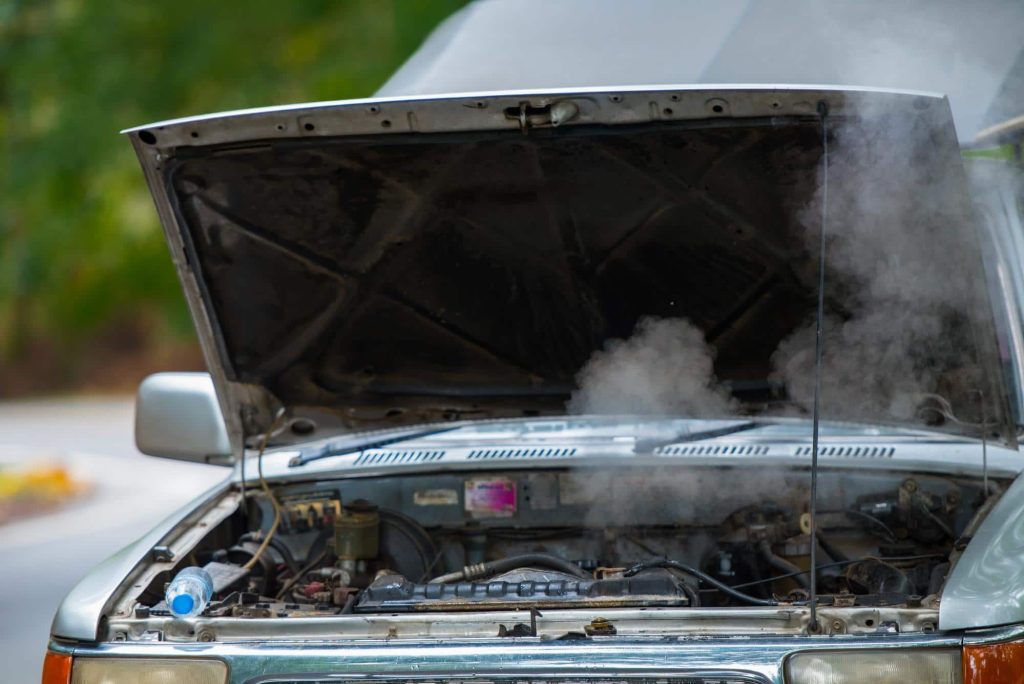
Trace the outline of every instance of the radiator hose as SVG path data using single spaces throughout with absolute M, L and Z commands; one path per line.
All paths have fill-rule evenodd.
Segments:
M 793 575 L 793 579 L 805 588 L 809 588 L 809 582 L 807 578 L 807 574 L 803 569 L 782 557 L 777 555 L 772 551 L 771 546 L 767 540 L 762 540 L 757 547 L 763 558 L 775 569 L 789 575 Z
M 508 557 L 488 562 L 471 564 L 458 571 L 439 576 L 431 580 L 430 583 L 439 584 L 461 581 L 470 581 L 487 577 L 513 569 L 532 566 L 539 566 L 569 574 L 581 579 L 591 579 L 591 575 L 587 573 L 578 566 L 566 560 L 553 555 L 541 553 L 532 553 Z

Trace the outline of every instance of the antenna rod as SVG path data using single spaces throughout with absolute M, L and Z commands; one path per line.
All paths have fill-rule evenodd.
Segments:
M 982 439 L 982 449 L 983 471 L 983 485 L 985 496 L 987 497 L 989 493 L 988 468 L 987 467 L 987 436 L 985 432 L 986 428 L 983 426 Z
M 989 494 L 989 488 L 987 458 L 987 431 L 988 427 L 987 410 L 984 392 L 980 389 L 976 389 L 972 392 L 977 395 L 980 415 L 980 423 L 977 424 L 980 430 L 982 461 L 983 489 L 983 498 L 987 498 Z
M 823 361 L 823 331 L 826 245 L 826 232 L 828 212 L 828 137 L 827 120 L 828 108 L 825 101 L 820 101 L 817 108 L 821 123 L 822 137 L 822 171 L 821 218 L 818 267 L 819 272 L 816 315 L 815 322 L 815 355 L 811 463 L 811 485 L 809 510 L 810 524 L 810 595 L 809 599 L 810 613 L 810 631 L 818 632 L 817 605 L 817 528 L 816 521 L 820 406 L 821 380 Z
M 989 488 L 987 458 L 987 431 L 988 427 L 987 418 L 987 413 L 984 394 L 981 390 L 978 390 L 981 407 L 981 428 L 982 450 L 983 480 L 983 492 L 986 499 L 989 495 Z

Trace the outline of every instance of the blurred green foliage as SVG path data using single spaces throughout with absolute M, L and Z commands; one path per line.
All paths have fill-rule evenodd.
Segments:
M 145 321 L 153 341 L 191 339 L 190 323 L 143 178 L 127 139 L 118 136 L 119 129 L 156 120 L 228 109 L 371 95 L 437 24 L 466 0 L 251 0 L 233 3 L 180 0 L 157 2 L 108 2 L 88 0 L 0 1 L 0 366 L 19 363 L 41 345 L 57 350 L 70 369 L 97 334 L 119 323 Z
M 1012 162 L 1017 160 L 1017 154 L 1014 145 L 1007 144 L 1000 146 L 987 148 L 971 149 L 967 149 L 963 150 L 962 155 L 969 158 L 981 158 L 998 160 Z

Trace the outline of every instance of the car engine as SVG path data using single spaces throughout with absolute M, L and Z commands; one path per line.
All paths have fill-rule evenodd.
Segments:
M 367 477 L 248 490 L 241 510 L 213 529 L 180 565 L 202 565 L 214 579 L 214 596 L 205 616 L 280 618 L 357 614 L 521 609 L 533 612 L 570 607 L 706 607 L 801 604 L 808 596 L 810 553 L 807 476 L 804 469 L 622 467 L 581 469 L 539 469 Z M 821 471 L 818 522 L 819 604 L 838 606 L 917 606 L 933 604 L 962 538 L 985 500 L 980 483 L 972 479 L 852 469 Z M 135 614 L 147 616 L 171 615 L 161 597 L 173 573 L 163 573 L 141 594 Z

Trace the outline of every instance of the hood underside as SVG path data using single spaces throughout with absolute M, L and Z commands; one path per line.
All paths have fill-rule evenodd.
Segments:
M 913 387 L 897 376 L 888 390 L 875 377 L 855 401 L 834 402 L 833 417 L 872 421 L 942 423 L 917 412 L 895 410 L 903 394 L 941 394 L 943 412 L 976 420 L 981 390 L 987 420 L 1006 421 L 995 334 L 975 232 L 964 195 L 956 140 L 945 99 L 917 94 L 767 88 L 694 90 L 677 88 L 362 101 L 256 111 L 153 125 L 130 132 L 151 184 L 236 444 L 266 429 L 274 412 L 284 407 L 297 429 L 282 440 L 308 439 L 310 430 L 356 429 L 444 419 L 561 413 L 579 381 L 581 370 L 609 338 L 628 338 L 644 319 L 686 319 L 714 351 L 714 381 L 732 389 L 731 410 L 749 413 L 780 401 L 797 412 L 809 369 L 793 378 L 801 357 L 778 361 L 814 315 L 817 277 L 816 245 L 821 223 L 823 124 L 816 111 L 819 101 L 828 109 L 827 137 L 838 150 L 830 169 L 837 236 L 830 244 L 828 313 L 839 335 L 832 345 L 906 346 Z M 902 309 L 919 301 L 931 316 L 931 341 L 910 337 L 867 339 L 848 330 L 877 298 Z M 882 289 L 858 263 L 898 262 L 905 276 L 947 271 L 955 254 L 955 285 L 941 301 L 905 291 L 901 282 Z M 860 207 L 862 167 L 870 168 L 871 189 L 920 200 L 892 204 L 872 214 L 869 230 L 841 228 Z M 894 145 L 904 165 L 892 169 Z

